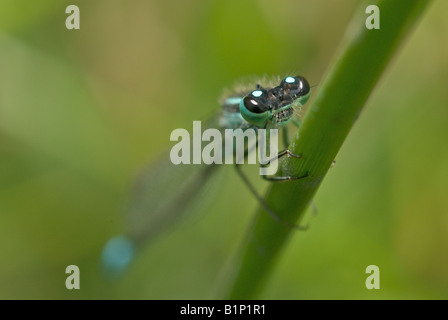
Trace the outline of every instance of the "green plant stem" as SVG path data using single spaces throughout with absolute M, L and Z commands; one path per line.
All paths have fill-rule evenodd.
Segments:
M 347 41 L 327 76 L 303 121 L 299 132 L 290 146 L 290 150 L 304 157 L 299 160 L 291 157 L 281 163 L 280 175 L 301 176 L 308 173 L 308 178 L 294 181 L 273 183 L 265 198 L 267 203 L 283 220 L 298 224 L 321 183 L 378 80 L 406 35 L 411 31 L 412 27 L 430 1 L 426 0 L 385 0 L 362 2 L 347 30 Z M 259 295 L 271 270 L 288 240 L 295 230 L 276 222 L 260 207 L 242 249 L 237 257 L 233 277 L 226 298 L 235 299 L 252 299 Z M 365 13 L 366 6 L 376 4 L 380 10 L 380 30 L 368 30 L 365 26 L 365 20 L 370 15 Z

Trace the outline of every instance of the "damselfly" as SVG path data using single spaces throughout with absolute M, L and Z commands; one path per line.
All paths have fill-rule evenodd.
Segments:
M 174 165 L 168 157 L 164 157 L 138 179 L 127 209 L 128 229 L 125 235 L 111 238 L 104 247 L 102 254 L 102 262 L 107 271 L 115 273 L 122 271 L 129 264 L 138 248 L 172 225 L 188 212 L 201 197 L 201 192 L 210 178 L 219 166 L 215 164 L 189 165 Z M 225 97 L 221 102 L 222 107 L 219 113 L 206 123 L 207 128 L 215 128 L 219 130 L 239 128 L 243 130 L 250 129 L 258 129 L 281 128 L 286 131 L 286 124 L 292 122 L 299 126 L 299 121 L 294 111 L 307 102 L 311 93 L 311 89 L 306 79 L 300 76 L 287 76 L 276 86 L 263 86 L 258 84 L 249 90 L 240 90 Z M 264 208 L 277 222 L 285 224 L 264 202 L 237 163 L 235 168 L 242 179 Z M 304 178 L 305 176 L 298 177 L 288 176 L 263 176 L 266 180 L 275 181 L 283 181 Z M 278 158 L 285 156 L 301 157 L 286 149 L 278 153 Z M 282 136 L 287 137 L 286 133 Z

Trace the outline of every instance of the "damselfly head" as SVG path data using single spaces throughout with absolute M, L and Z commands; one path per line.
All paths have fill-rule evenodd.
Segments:
M 310 95 L 310 86 L 306 79 L 300 76 L 293 77 L 289 76 L 282 80 L 278 86 L 266 89 L 257 83 L 256 89 L 248 94 L 241 100 L 240 107 L 241 114 L 245 120 L 254 125 L 261 126 L 265 126 L 268 119 L 275 125 L 280 125 L 288 122 L 292 117 L 294 113 L 294 107 L 303 105 L 308 99 Z

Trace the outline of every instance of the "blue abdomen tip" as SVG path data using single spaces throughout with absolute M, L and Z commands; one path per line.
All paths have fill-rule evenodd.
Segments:
M 133 242 L 127 237 L 123 236 L 118 236 L 112 238 L 107 242 L 102 251 L 101 256 L 102 264 L 106 272 L 114 274 L 118 274 L 124 271 L 129 264 L 132 260 L 134 256 L 135 250 L 135 246 Z

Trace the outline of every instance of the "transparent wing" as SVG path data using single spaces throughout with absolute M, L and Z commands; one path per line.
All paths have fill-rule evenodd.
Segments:
M 108 273 L 117 274 L 124 270 L 134 257 L 136 249 L 145 243 L 149 242 L 169 228 L 176 224 L 193 211 L 197 211 L 208 196 L 208 191 L 212 182 L 212 177 L 216 176 L 219 166 L 215 164 L 210 165 L 200 164 L 185 164 L 175 165 L 171 162 L 168 151 L 139 176 L 131 193 L 125 210 L 127 226 L 126 234 L 109 239 L 102 252 L 102 263 Z M 218 114 L 206 122 L 203 128 L 218 128 Z
M 210 181 L 217 169 L 219 165 L 175 165 L 170 162 L 169 155 L 165 155 L 149 170 L 141 175 L 136 184 L 127 209 L 129 228 L 128 233 L 136 244 L 141 244 L 150 240 L 161 232 L 175 223 L 197 207 L 201 201 L 205 187 Z

